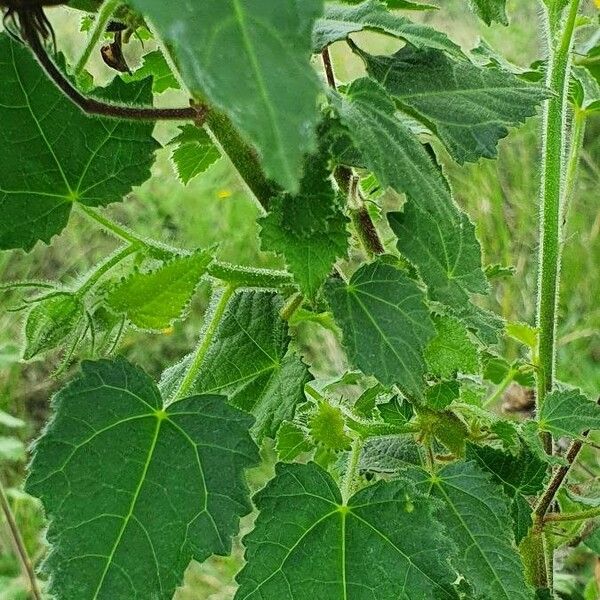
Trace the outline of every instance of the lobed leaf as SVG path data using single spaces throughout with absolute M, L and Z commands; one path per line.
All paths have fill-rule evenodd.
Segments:
M 538 426 L 541 431 L 549 432 L 556 437 L 564 436 L 581 439 L 584 431 L 600 429 L 600 405 L 586 397 L 579 389 L 563 386 L 553 391 L 545 397 L 538 415 Z
M 238 576 L 239 588 L 235 599 L 326 600 L 333 598 L 387 600 L 394 598 L 405 600 L 434 600 L 458 598 L 452 584 L 455 578 L 448 561 L 453 551 L 439 523 L 433 518 L 431 501 L 416 492 L 411 484 L 405 481 L 380 482 L 357 492 L 346 504 L 342 500 L 339 489 L 329 474 L 313 462 L 306 465 L 278 465 L 275 478 L 254 498 L 260 512 L 253 532 L 244 538 L 247 564 Z
M 511 454 L 489 446 L 477 446 L 470 443 L 467 448 L 467 458 L 476 460 L 480 466 L 490 472 L 495 482 L 503 487 L 505 494 L 512 499 L 510 510 L 513 521 L 513 527 L 517 544 L 526 536 L 532 525 L 532 509 L 525 497 L 534 495 L 543 490 L 548 473 L 548 464 L 534 455 L 531 451 L 523 448 L 517 456 Z
M 424 385 L 425 363 L 423 356 L 425 346 L 434 335 L 434 331 L 425 302 L 425 295 L 414 281 L 401 271 L 383 262 L 379 261 L 361 267 L 352 277 L 348 284 L 333 278 L 326 284 L 325 292 L 337 323 L 342 328 L 344 345 L 352 362 L 366 374 L 373 375 L 384 385 L 398 385 L 413 397 L 422 398 Z
M 270 203 L 269 214 L 261 219 L 261 245 L 263 250 L 272 251 L 283 255 L 288 266 L 303 293 L 310 298 L 314 297 L 330 273 L 336 260 L 347 256 L 349 233 L 347 229 L 348 218 L 343 213 L 341 203 L 331 184 L 325 156 L 317 155 L 308 159 L 298 195 L 286 194 L 273 198 Z
M 390 12 L 383 3 L 378 0 L 365 0 L 350 7 L 339 3 L 326 3 L 324 16 L 316 21 L 313 33 L 313 52 L 320 52 L 327 46 L 337 41 L 346 39 L 352 33 L 364 30 L 372 30 L 394 36 L 404 40 L 416 47 L 431 47 L 455 53 L 461 53 L 460 47 L 449 39 L 445 34 L 426 25 L 412 22 L 408 18 Z
M 266 174 L 287 189 L 295 191 L 302 173 L 303 156 L 315 148 L 315 127 L 318 119 L 317 102 L 320 82 L 310 64 L 312 27 L 323 11 L 323 0 L 278 0 L 275 12 L 271 0 L 204 0 L 200 2 L 177 0 L 166 3 L 161 0 L 133 0 L 131 4 L 152 21 L 162 37 L 172 48 L 183 78 L 191 92 L 204 98 L 225 112 L 237 127 L 256 147 L 262 158 Z
M 450 188 L 440 169 L 417 138 L 406 125 L 395 117 L 395 105 L 385 90 L 374 80 L 364 78 L 355 81 L 350 85 L 345 96 L 333 94 L 332 101 L 343 125 L 362 156 L 366 167 L 374 173 L 382 186 L 390 186 L 398 192 L 407 194 L 408 200 L 402 213 L 388 213 L 390 225 L 398 237 L 398 250 L 414 264 L 428 287 L 429 297 L 446 305 L 485 341 L 491 343 L 496 342 L 501 321 L 496 317 L 470 303 L 470 293 L 487 293 L 488 284 L 481 265 L 481 250 L 472 224 L 466 215 L 460 212 L 453 200 Z
M 355 50 L 364 61 L 369 75 L 381 83 L 393 97 L 399 108 L 420 121 L 438 136 L 454 159 L 460 163 L 477 161 L 481 157 L 496 158 L 498 141 L 508 135 L 509 128 L 523 123 L 527 117 L 535 115 L 536 107 L 550 95 L 546 88 L 526 82 L 509 72 L 494 68 L 481 68 L 466 60 L 454 58 L 439 50 L 414 48 L 407 46 L 390 56 L 374 56 L 360 50 Z
M 291 350 L 287 324 L 279 315 L 283 302 L 282 297 L 274 292 L 257 290 L 241 290 L 233 296 L 215 333 L 192 389 L 197 393 L 226 395 L 231 404 L 253 414 L 256 419 L 252 429 L 253 434 L 259 442 L 265 437 L 275 438 L 278 429 L 283 421 L 292 419 L 297 405 L 305 400 L 304 385 L 311 378 L 306 366 L 295 352 Z M 168 370 L 163 377 L 163 393 L 168 395 L 171 384 L 186 369 L 189 357 L 173 369 Z
M 14 41 L 5 33 L 0 33 L 0 71 L 2 78 L 0 89 L 0 160 L 3 170 L 0 186 L 0 249 L 21 248 L 29 252 L 39 240 L 47 243 L 66 226 L 73 205 L 78 202 L 86 206 L 103 206 L 119 200 L 149 177 L 155 151 L 160 146 L 152 137 L 154 124 L 150 122 L 130 121 L 87 116 L 65 96 L 50 80 L 25 46 Z M 127 84 L 117 77 L 109 86 L 94 92 L 97 96 L 122 103 L 151 104 L 151 80 Z
M 455 463 L 444 467 L 434 475 L 415 468 L 409 472 L 420 490 L 441 501 L 444 507 L 438 513 L 438 517 L 447 529 L 449 535 L 459 549 L 455 563 L 459 571 L 473 588 L 477 597 L 493 600 L 532 600 L 535 594 L 525 580 L 523 564 L 514 542 L 508 501 L 503 495 L 500 487 L 490 482 L 488 475 L 473 461 Z
M 49 574 L 49 591 L 56 600 L 83 598 L 102 600 L 121 598 L 170 600 L 192 558 L 203 561 L 212 554 L 228 554 L 241 517 L 251 511 L 243 470 L 258 463 L 258 451 L 248 433 L 252 418 L 224 402 L 222 397 L 195 395 L 166 406 L 155 384 L 145 373 L 124 360 L 84 362 L 81 373 L 54 397 L 54 416 L 36 445 L 26 486 L 27 491 L 41 499 L 50 522 L 47 537 L 51 547 L 43 569 Z
M 449 378 L 458 372 L 466 374 L 474 374 L 478 372 L 480 366 L 478 349 L 469 337 L 467 330 L 461 322 L 454 317 L 444 316 L 435 316 L 433 320 L 436 331 L 436 335 L 428 344 L 425 351 L 425 359 L 432 374 L 442 378 Z

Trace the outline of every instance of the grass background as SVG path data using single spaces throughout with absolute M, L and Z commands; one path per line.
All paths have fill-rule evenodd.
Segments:
M 540 166 L 539 143 L 539 119 L 533 119 L 501 142 L 499 159 L 461 167 L 445 162 L 458 202 L 476 222 L 487 262 L 515 266 L 516 276 L 495 283 L 492 296 L 484 301 L 509 320 L 533 321 L 535 311 L 538 183 Z M 260 212 L 225 159 L 185 187 L 178 183 L 169 160 L 169 149 L 162 149 L 153 170 L 154 177 L 109 211 L 140 234 L 190 248 L 219 243 L 219 258 L 241 264 L 276 267 L 282 265 L 275 256 L 259 252 L 256 219 Z M 598 197 L 600 154 L 600 118 L 589 123 L 576 198 L 567 225 L 558 331 L 559 343 L 559 377 L 597 396 L 600 390 L 600 216 Z M 0 302 L 0 408 L 28 423 L 19 435 L 27 442 L 34 437 L 47 417 L 49 397 L 71 374 L 65 373 L 58 379 L 51 377 L 57 357 L 25 364 L 21 362 L 22 316 L 7 310 L 16 302 L 15 294 L 3 293 Z M 115 241 L 80 216 L 74 215 L 67 229 L 48 247 L 39 244 L 29 255 L 17 251 L 0 253 L 0 278 L 5 281 L 33 278 L 72 281 L 117 246 Z M 542 56 L 534 1 L 510 0 L 511 27 L 485 27 L 466 9 L 466 0 L 445 0 L 440 11 L 416 16 L 441 28 L 467 49 L 475 46 L 480 35 L 518 65 L 525 65 Z M 190 350 L 199 330 L 209 291 L 203 287 L 195 300 L 190 318 L 176 326 L 170 335 L 151 335 L 131 332 L 126 335 L 119 350 L 155 376 Z M 215 558 L 202 566 L 194 565 L 188 571 L 185 589 L 178 593 L 178 600 L 230 600 L 235 590 L 233 578 L 241 563 L 239 546 L 233 558 Z M 42 533 L 43 521 L 37 504 L 19 492 L 24 470 L 23 461 L 3 466 L 1 475 L 10 486 L 13 504 L 31 554 L 39 558 L 43 552 Z M 15 558 L 4 524 L 0 523 L 0 600 L 26 599 Z M 60 48 L 71 58 L 76 57 L 84 35 L 78 33 L 80 14 L 59 9 L 51 12 Z M 565 598 L 579 599 L 589 572 L 576 564 L 567 563 L 560 579 Z M 348 80 L 360 73 L 360 64 L 339 44 L 332 49 L 338 78 Z M 344 364 L 338 349 L 327 337 L 313 331 L 312 347 L 319 346 L 330 366 Z M 395 50 L 397 42 L 369 34 L 361 39 L 373 49 L 384 52 Z M 98 82 L 112 75 L 96 57 L 91 69 Z M 174 126 L 158 126 L 156 136 L 164 144 L 174 133 Z M 589 453 L 585 462 L 596 477 L 600 474 L 598 454 Z M 249 476 L 258 487 L 270 472 L 268 465 Z M 171 104 L 181 97 L 169 92 L 159 101 Z M 138 57 L 142 49 L 135 45 L 126 52 Z

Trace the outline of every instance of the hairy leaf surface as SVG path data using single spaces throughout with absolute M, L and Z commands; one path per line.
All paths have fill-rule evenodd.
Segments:
M 487 25 L 491 25 L 494 21 L 508 26 L 508 18 L 506 12 L 506 0 L 471 0 L 471 3 L 475 12 Z
M 256 419 L 252 432 L 259 441 L 266 436 L 274 438 L 281 423 L 292 418 L 296 405 L 304 400 L 304 384 L 311 378 L 305 365 L 300 358 L 290 347 L 290 339 L 286 322 L 278 315 L 283 305 L 283 299 L 273 291 L 241 290 L 234 295 L 216 332 L 194 384 L 193 389 L 196 393 L 224 394 L 230 403 L 253 414 Z M 170 371 L 169 379 L 176 379 L 176 372 L 184 371 L 188 359 Z
M 538 425 L 540 430 L 548 432 L 557 437 L 565 436 L 573 438 L 581 438 L 584 431 L 600 429 L 600 405 L 589 399 L 578 389 L 565 386 L 555 390 L 546 396 L 538 415 Z
M 459 372 L 466 374 L 476 374 L 479 368 L 479 358 L 477 348 L 470 338 L 466 329 L 459 320 L 448 316 L 435 316 L 434 321 L 436 335 L 429 343 L 425 352 L 425 357 L 431 373 L 442 378 L 448 378 Z
M 407 46 L 391 56 L 374 56 L 359 50 L 370 76 L 379 81 L 394 98 L 400 108 L 426 125 L 439 137 L 455 160 L 460 163 L 477 161 L 481 157 L 496 158 L 498 141 L 508 135 L 508 128 L 523 123 L 526 118 L 535 115 L 536 107 L 549 96 L 545 88 L 529 83 L 508 72 L 493 68 L 481 68 L 468 61 L 454 58 L 441 51 L 429 49 L 420 50 Z
M 344 214 L 336 193 L 332 187 L 325 157 L 318 155 L 308 160 L 300 191 L 297 195 L 285 194 L 272 199 L 268 215 L 260 220 L 262 248 L 283 255 L 300 288 L 308 297 L 313 298 L 330 273 L 336 260 L 347 256 L 349 232 L 347 230 L 348 219 Z
M 156 386 L 144 372 L 121 359 L 83 363 L 81 374 L 54 398 L 55 415 L 37 443 L 27 482 L 28 492 L 41 498 L 50 521 L 47 537 L 52 547 L 44 566 L 50 577 L 50 591 L 57 600 L 80 598 L 107 600 L 118 598 L 170 600 L 191 558 L 202 561 L 212 554 L 228 554 L 231 550 L 231 538 L 238 530 L 239 518 L 251 511 L 243 470 L 258 463 L 258 452 L 249 435 L 252 417 L 228 405 L 218 396 L 192 396 L 166 406 Z
M 408 196 L 408 200 L 402 213 L 390 213 L 388 217 L 392 228 L 398 237 L 398 248 L 418 269 L 428 288 L 430 298 L 448 306 L 486 341 L 493 342 L 497 340 L 498 319 L 470 303 L 470 293 L 487 293 L 488 285 L 481 263 L 481 250 L 472 224 L 466 215 L 460 212 L 453 200 L 449 185 L 438 166 L 417 138 L 403 122 L 396 118 L 394 102 L 379 83 L 363 77 L 350 85 L 345 96 L 333 95 L 333 101 L 341 121 L 361 154 L 366 166 L 375 173 L 380 183 Z
M 235 600 L 329 600 L 333 598 L 385 600 L 434 600 L 458 598 L 451 584 L 455 578 L 448 562 L 452 550 L 438 522 L 433 518 L 431 502 L 415 492 L 411 484 L 405 481 L 380 482 L 360 491 L 344 505 L 339 489 L 329 474 L 313 462 L 306 465 L 278 465 L 276 477 L 254 499 L 260 512 L 254 531 L 245 538 L 247 564 L 238 577 L 239 587 Z
M 132 4 L 152 20 L 163 37 L 172 47 L 183 77 L 190 90 L 225 111 L 237 127 L 258 148 L 267 174 L 287 189 L 296 190 L 302 171 L 303 156 L 315 148 L 314 128 L 318 119 L 317 102 L 319 83 L 310 63 L 312 29 L 315 21 L 323 13 L 323 0 L 277 0 L 277 11 L 270 0 L 205 0 L 198 2 L 176 0 L 166 3 L 161 0 L 133 0 Z
M 533 592 L 525 581 L 523 564 L 514 542 L 508 500 L 503 495 L 501 488 L 489 481 L 489 476 L 474 462 L 452 464 L 443 468 L 433 476 L 419 469 L 410 471 L 419 488 L 442 502 L 445 507 L 438 512 L 438 517 L 446 527 L 450 536 L 459 547 L 455 564 L 474 589 L 478 597 L 494 600 L 533 600 Z
M 175 258 L 154 271 L 146 272 L 135 272 L 111 290 L 106 300 L 108 307 L 115 312 L 126 314 L 128 319 L 136 326 L 143 329 L 160 330 L 167 328 L 185 311 L 200 280 L 212 259 L 212 255 L 204 250 L 198 250 L 192 254 Z
M 0 70 L 2 81 L 0 88 L 0 161 L 3 166 L 0 178 L 0 249 L 22 248 L 28 251 L 40 240 L 47 243 L 66 226 L 74 203 L 79 202 L 87 206 L 103 206 L 122 199 L 135 185 L 139 185 L 149 178 L 155 150 L 160 146 L 152 137 L 153 123 L 128 121 L 87 116 L 56 88 L 24 45 L 16 43 L 6 33 L 0 33 Z M 118 77 L 106 88 L 94 91 L 101 97 L 123 103 L 147 104 L 151 102 L 151 79 L 126 85 Z
M 373 375 L 384 385 L 398 385 L 412 395 L 420 399 L 423 394 L 425 366 L 423 355 L 426 344 L 434 336 L 434 329 L 425 302 L 425 295 L 414 281 L 401 271 L 383 262 L 375 262 L 363 266 L 355 273 L 348 284 L 332 277 L 326 285 L 325 292 L 336 320 L 343 332 L 343 340 L 351 361 L 366 374 Z
M 502 486 L 506 495 L 512 499 L 510 510 L 513 521 L 513 527 L 517 544 L 526 536 L 532 524 L 532 508 L 524 497 L 537 494 L 543 489 L 549 467 L 546 462 L 538 458 L 525 448 L 516 456 L 489 446 L 476 446 L 470 443 L 467 448 L 467 458 L 474 459 L 485 469 L 491 473 L 495 482 Z
M 176 168 L 178 176 L 185 186 L 192 179 L 205 171 L 220 158 L 220 153 L 208 134 L 204 129 L 193 125 L 185 125 L 180 127 L 180 133 L 168 143 L 175 146 L 171 156 Z
M 454 53 L 460 53 L 460 47 L 449 39 L 445 34 L 425 25 L 413 22 L 407 18 L 390 12 L 383 3 L 378 0 L 368 0 L 351 6 L 345 6 L 339 3 L 326 3 L 324 16 L 316 22 L 313 37 L 313 51 L 318 52 L 333 42 L 346 39 L 351 33 L 363 30 L 375 30 L 402 39 L 417 47 L 430 47 L 442 49 Z

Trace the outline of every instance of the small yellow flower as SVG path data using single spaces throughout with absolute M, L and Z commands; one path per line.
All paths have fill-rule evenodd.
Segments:
M 600 9 L 600 0 L 594 0 L 595 4 L 598 9 Z
M 232 192 L 230 190 L 224 189 L 218 191 L 217 195 L 219 199 L 226 199 L 232 196 Z
M 164 335 L 171 335 L 174 331 L 174 327 L 172 326 L 169 327 L 164 329 L 160 332 Z

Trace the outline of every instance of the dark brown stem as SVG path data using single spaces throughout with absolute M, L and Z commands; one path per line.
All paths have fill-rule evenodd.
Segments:
M 48 55 L 38 36 L 27 20 L 23 18 L 21 22 L 24 38 L 47 75 L 66 96 L 84 112 L 88 114 L 114 118 L 136 120 L 193 120 L 198 124 L 205 120 L 208 110 L 206 106 L 195 105 L 181 108 L 162 108 L 125 106 L 107 103 L 85 96 L 70 83 Z
M 385 250 L 375 225 L 365 205 L 360 189 L 354 187 L 353 181 L 354 177 L 351 169 L 345 166 L 340 166 L 335 169 L 334 175 L 339 187 L 348 197 L 355 196 L 358 202 L 356 207 L 352 206 L 349 207 L 350 215 L 358 236 L 367 253 L 374 255 L 384 254 Z M 329 85 L 333 90 L 337 89 L 335 79 L 331 58 L 328 47 L 326 47 L 321 54 L 327 81 Z
M 543 524 L 543 520 L 557 494 L 564 482 L 579 454 L 584 444 L 584 440 L 574 440 L 571 444 L 567 452 L 566 457 L 567 464 L 560 467 L 554 474 L 549 484 L 535 508 L 534 513 L 540 526 Z M 590 434 L 589 430 L 582 433 L 585 439 Z M 598 402 L 600 405 L 600 398 Z
M 336 89 L 335 75 L 334 74 L 331 58 L 328 47 L 325 47 L 321 54 L 327 81 L 329 86 L 334 89 Z

